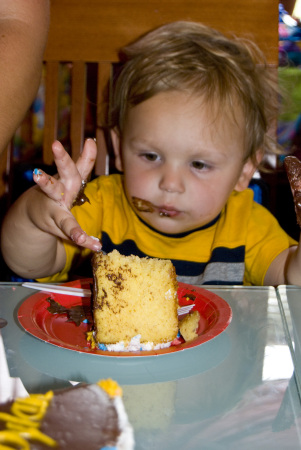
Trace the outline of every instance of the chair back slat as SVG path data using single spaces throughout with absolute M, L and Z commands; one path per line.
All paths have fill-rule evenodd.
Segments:
M 59 85 L 59 61 L 51 61 L 45 63 L 45 98 L 44 121 L 43 151 L 43 163 L 51 165 L 53 161 L 53 157 L 52 153 L 51 148 L 53 141 L 57 139 L 58 133 L 58 107 Z
M 84 138 L 86 111 L 86 64 L 82 61 L 77 61 L 72 64 L 71 96 L 71 110 L 70 114 L 71 118 L 70 130 L 71 150 L 71 155 L 73 160 L 77 160 L 82 150 Z
M 102 128 L 109 104 L 109 85 L 111 77 L 112 67 L 112 63 L 98 63 L 97 80 L 97 108 L 96 119 L 97 123 L 96 136 L 97 148 L 98 150 L 95 168 L 95 174 L 100 175 L 105 174 L 109 172 L 109 164 L 107 152 L 107 146 L 104 132 Z
M 5 197 L 10 194 L 9 193 L 9 170 L 12 163 L 12 144 L 9 144 L 5 151 L 1 154 L 0 155 L 0 172 L 1 176 L 0 185 L 0 210 L 4 207 L 5 207 L 8 200 L 10 200 Z

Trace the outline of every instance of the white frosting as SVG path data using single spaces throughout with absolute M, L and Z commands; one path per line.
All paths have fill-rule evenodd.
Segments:
M 172 300 L 173 296 L 172 291 L 171 293 L 171 289 L 169 289 L 165 294 L 165 299 L 168 300 Z
M 118 396 L 114 398 L 114 402 L 118 415 L 118 420 L 119 426 L 122 431 L 118 438 L 117 447 L 118 450 L 133 450 L 135 445 L 133 428 L 131 424 L 129 423 L 128 416 L 124 407 L 122 399 Z
M 177 298 L 177 292 L 172 292 L 172 291 L 170 288 L 169 290 L 165 292 L 165 299 L 168 300 L 172 300 L 176 298 Z
M 141 337 L 140 333 L 132 338 L 128 345 L 126 345 L 124 341 L 121 341 L 115 344 L 107 344 L 106 347 L 108 351 L 120 352 L 127 351 L 133 352 L 138 351 L 145 351 L 156 350 L 164 348 L 170 347 L 171 343 L 171 342 L 156 344 L 156 345 L 152 342 L 140 343 Z

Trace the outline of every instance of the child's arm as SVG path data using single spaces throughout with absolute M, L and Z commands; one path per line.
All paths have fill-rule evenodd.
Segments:
M 264 281 L 264 285 L 276 286 L 283 284 L 290 284 L 301 285 L 301 248 L 299 243 L 298 247 L 295 246 L 287 249 L 277 256 L 271 264 L 266 274 Z
M 30 189 L 21 196 L 12 207 L 4 220 L 1 239 L 3 256 L 9 267 L 18 274 L 27 278 L 35 278 L 47 276 L 59 272 L 65 265 L 66 257 L 62 239 L 70 239 L 79 245 L 97 251 L 101 249 L 100 242 L 85 234 L 70 211 L 73 202 L 82 186 L 82 181 L 87 179 L 94 165 L 96 154 L 96 143 L 91 139 L 87 139 L 83 151 L 78 161 L 74 163 L 61 144 L 56 141 L 53 145 L 54 158 L 58 171 L 58 177 L 52 177 L 40 171 L 34 174 L 34 181 L 39 185 Z

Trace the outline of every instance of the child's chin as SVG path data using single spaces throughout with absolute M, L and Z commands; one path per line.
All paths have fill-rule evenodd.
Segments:
M 179 234 L 190 230 L 190 227 L 186 226 L 184 226 L 172 218 L 167 216 L 163 217 L 162 216 L 157 219 L 157 218 L 152 220 L 151 221 L 149 217 L 147 221 L 145 218 L 143 220 L 148 223 L 151 227 L 155 229 L 159 232 L 167 234 Z

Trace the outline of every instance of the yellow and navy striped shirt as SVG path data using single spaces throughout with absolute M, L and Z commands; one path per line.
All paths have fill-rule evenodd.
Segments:
M 153 229 L 139 218 L 129 204 L 124 193 L 121 174 L 98 177 L 86 186 L 85 193 L 91 202 L 73 208 L 72 212 L 85 232 L 100 239 L 103 245 L 103 250 L 108 253 L 115 248 L 125 255 L 135 254 L 141 257 L 146 256 L 160 258 L 171 259 L 176 269 L 178 280 L 189 284 L 250 285 L 262 285 L 267 270 L 274 258 L 285 249 L 297 243 L 288 236 L 271 213 L 253 200 L 253 190 L 247 189 L 242 192 L 233 192 L 221 214 L 214 221 L 203 227 L 184 233 L 176 235 L 163 234 Z M 79 248 L 71 242 L 64 243 L 67 257 L 65 266 L 62 272 L 39 281 L 67 281 L 69 273 L 75 272 L 79 275 L 88 275 L 76 270 L 86 258 L 90 268 L 91 251 Z

